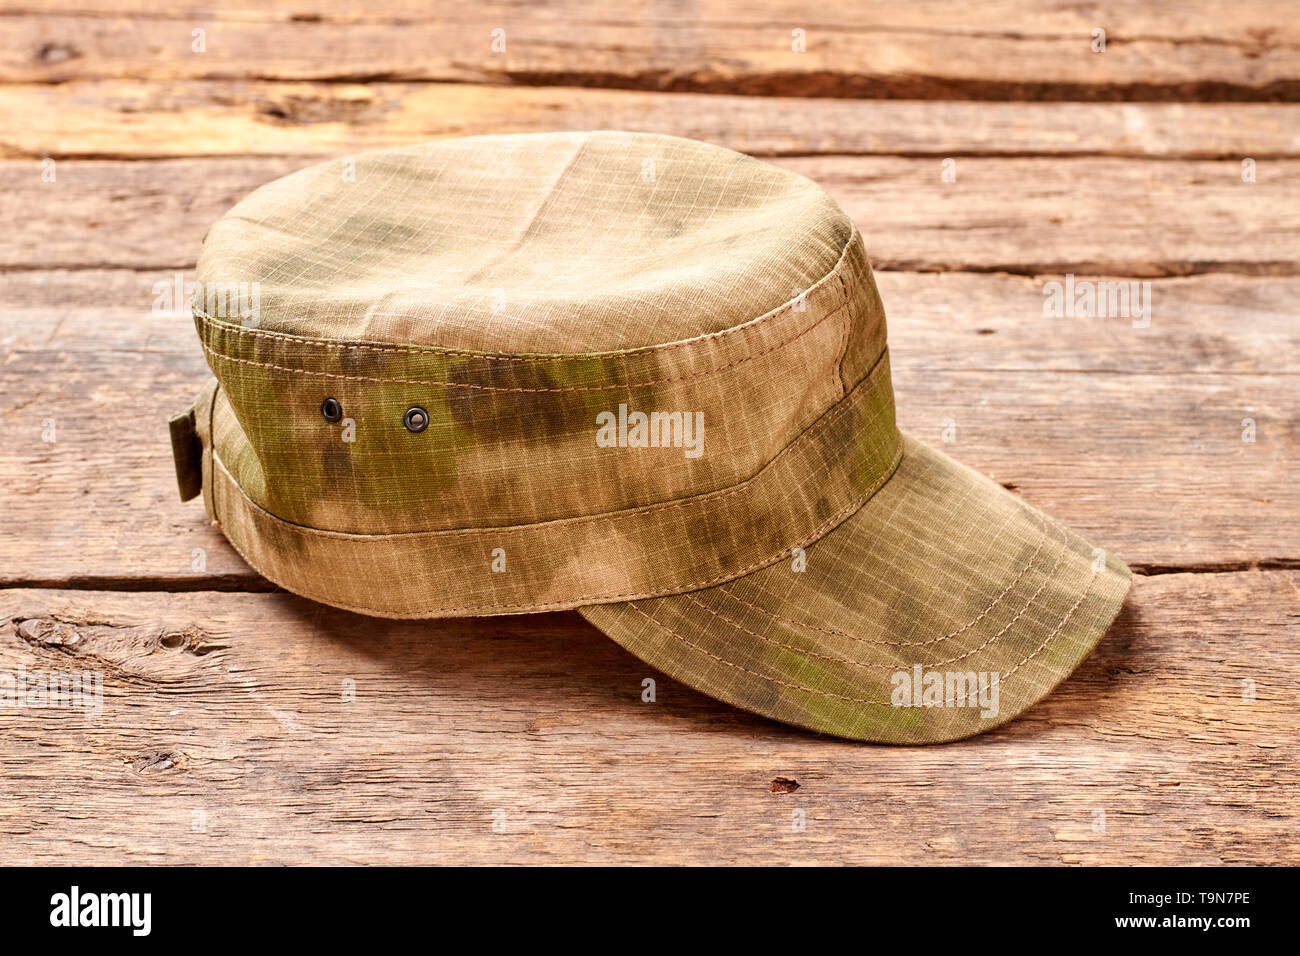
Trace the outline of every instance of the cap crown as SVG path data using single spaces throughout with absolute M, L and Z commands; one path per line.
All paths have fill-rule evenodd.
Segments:
M 429 566 L 426 586 L 329 602 L 398 615 L 536 610 L 681 590 L 744 573 L 826 533 L 887 478 L 901 453 L 888 378 L 883 312 L 857 230 L 822 189 L 800 176 L 724 149 L 670 137 L 623 133 L 474 137 L 367 154 L 306 169 L 256 190 L 209 230 L 199 263 L 195 321 L 219 387 L 208 408 L 207 437 L 215 460 L 209 509 L 238 515 L 285 576 L 310 574 L 302 564 L 399 569 L 415 559 Z M 490 574 L 486 555 L 500 547 L 510 571 Z M 411 409 L 427 412 L 427 428 L 412 429 Z M 338 402 L 340 421 L 321 414 L 325 399 Z M 294 589 L 312 596 L 311 581 L 293 581 Z

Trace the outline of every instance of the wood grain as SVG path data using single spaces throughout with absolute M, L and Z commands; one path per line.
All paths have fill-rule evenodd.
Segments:
M 228 156 L 334 156 L 455 136 L 564 130 L 628 129 L 694 138 L 758 156 L 829 154 L 929 156 L 1113 156 L 1263 161 L 1300 156 L 1300 105 L 1196 103 L 991 103 L 758 97 L 553 87 L 525 88 L 461 84 L 267 82 L 234 80 L 156 82 L 117 80 L 0 86 L 0 158 L 182 158 Z
M 573 614 L 410 624 L 360 618 L 285 595 L 0 591 L 0 672 L 100 672 L 103 712 L 9 709 L 0 771 L 14 799 L 0 800 L 0 826 L 9 862 L 311 863 L 548 862 L 774 863 L 1296 863 L 1297 720 L 1293 696 L 1300 644 L 1277 639 L 1296 630 L 1300 573 L 1276 571 L 1139 578 L 1119 622 L 1088 661 L 1044 702 L 996 732 L 939 748 L 887 748 L 833 741 L 735 711 L 654 673 Z M 646 677 L 657 680 L 655 703 L 640 701 Z M 772 792 L 776 777 L 798 782 L 793 793 Z M 792 831 L 794 810 L 805 812 L 806 832 Z
M 0 81 L 56 82 L 126 77 L 159 81 L 183 79 L 395 80 L 610 87 L 686 92 L 911 99 L 1170 101 L 1295 100 L 1300 97 L 1300 33 L 1284 2 L 1242 0 L 1228 11 L 1212 0 L 1140 4 L 1065 2 L 1044 5 L 1008 0 L 963 5 L 930 0 L 912 4 L 806 3 L 778 0 L 739 5 L 722 0 L 631 3 L 612 10 L 601 4 L 564 2 L 539 5 L 493 2 L 442 8 L 397 1 L 362 6 L 352 2 L 276 10 L 263 3 L 223 3 L 221 7 L 142 4 L 127 11 L 112 3 L 61 2 L 35 11 L 29 3 L 6 0 Z M 1092 53 L 1094 29 L 1107 30 L 1106 52 Z M 192 30 L 205 29 L 204 52 L 193 52 Z M 493 29 L 505 30 L 506 50 L 493 52 Z M 792 50 L 794 29 L 805 30 L 805 52 Z
M 777 159 L 778 164 L 820 182 L 859 224 L 875 269 L 911 271 L 999 271 L 1024 274 L 1087 273 L 1149 278 L 1223 271 L 1269 276 L 1300 275 L 1300 160 L 1260 162 L 1255 183 L 1243 182 L 1239 160 L 1142 163 L 1115 157 L 1043 158 L 968 158 L 955 161 L 956 182 L 943 182 L 941 160 L 891 157 L 811 156 Z M 248 192 L 309 162 L 285 157 L 134 162 L 70 161 L 55 163 L 55 182 L 43 182 L 39 162 L 0 161 L 0 214 L 25 228 L 0 232 L 0 270 L 121 267 L 146 271 L 192 267 L 207 228 Z

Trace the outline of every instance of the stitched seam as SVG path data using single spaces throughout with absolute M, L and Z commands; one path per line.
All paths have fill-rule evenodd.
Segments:
M 367 381 L 384 383 L 455 387 L 494 392 L 526 393 L 582 392 L 619 390 L 660 385 L 692 380 L 718 374 L 775 352 L 792 343 L 830 319 L 847 306 L 847 301 L 792 337 L 761 352 L 748 355 L 726 365 L 678 377 L 642 382 L 593 386 L 569 386 L 549 388 L 507 387 L 474 384 L 459 382 L 351 375 L 283 366 L 276 364 L 235 357 L 216 350 L 206 342 L 201 342 L 202 349 L 209 355 L 240 364 L 299 374 L 353 381 Z
M 708 580 L 651 591 L 622 594 L 592 594 L 561 601 L 539 604 L 483 604 L 426 608 L 406 615 L 405 620 L 444 614 L 450 616 L 458 612 L 500 611 L 507 612 L 534 612 L 569 609 L 592 602 L 609 603 L 668 596 L 712 586 L 769 565 L 791 553 L 793 549 L 816 540 L 862 506 L 892 477 L 902 456 L 901 442 L 892 465 L 863 495 L 860 501 L 854 501 L 813 530 L 805 540 L 794 544 L 773 556 Z M 306 588 L 293 588 L 293 592 L 321 603 L 347 610 L 372 614 L 384 612 L 370 606 L 346 604 L 330 598 L 313 596 Z M 214 452 L 214 459 L 247 503 L 274 521 L 298 531 L 313 530 L 284 522 L 249 499 Z M 285 587 L 262 570 L 235 541 L 227 536 L 227 540 L 248 564 L 278 585 Z
M 705 493 L 695 497 L 670 501 L 640 510 L 561 518 L 521 525 L 435 531 L 398 532 L 389 534 L 368 535 L 319 529 L 287 521 L 269 511 L 250 498 L 251 503 L 277 521 L 314 535 L 350 539 L 390 539 L 413 536 L 444 536 L 449 540 L 456 537 L 508 533 L 514 529 L 549 524 L 565 524 L 569 525 L 606 520 L 610 521 L 642 516 L 673 508 L 689 506 L 694 503 L 719 501 L 744 491 L 765 472 L 785 456 L 796 453 L 802 445 L 823 429 L 831 425 L 846 412 L 856 407 L 854 400 L 841 399 L 829 413 L 783 448 L 756 473 L 732 487 Z M 877 360 L 876 366 L 854 389 L 868 391 L 877 383 L 871 380 L 885 365 L 886 349 Z M 229 471 L 214 448 L 213 457 L 236 485 L 240 484 Z M 888 473 L 892 473 L 901 454 L 901 441 L 900 450 Z
M 827 692 L 771 677 L 749 669 L 713 654 L 685 638 L 632 603 L 628 603 L 630 607 L 673 637 L 720 663 L 766 681 L 792 689 L 815 695 L 857 704 L 865 704 L 896 709 L 893 704 L 867 698 L 856 698 Z M 1000 678 L 1005 681 L 1022 665 L 1040 653 L 1063 629 L 1094 585 L 1098 573 L 1094 570 L 1079 598 L 1052 632 L 1036 650 Z
M 1099 573 L 1094 567 L 1089 578 L 1088 583 L 1055 630 L 1032 652 L 1009 670 L 1001 676 L 1004 681 L 1012 676 L 1019 668 L 1042 652 L 1064 627 L 1087 596 L 1092 591 Z
M 844 378 L 844 363 L 846 359 L 853 328 L 853 315 L 848 288 L 841 273 L 839 277 L 844 297 L 844 306 L 846 310 L 846 325 L 844 339 L 837 367 L 837 376 L 840 382 L 842 394 L 847 394 L 848 388 Z
M 350 343 L 233 326 L 192 306 L 192 314 L 207 324 L 231 333 L 254 337 L 284 340 L 291 343 L 315 344 L 327 348 L 370 351 L 397 354 L 424 354 L 474 357 L 486 360 L 532 363 L 578 361 L 649 354 L 676 349 L 752 329 L 775 319 L 793 308 L 797 297 L 769 312 L 736 326 L 677 342 L 620 351 L 591 353 L 582 355 L 510 355 L 434 346 L 388 346 L 366 343 Z M 853 225 L 850 236 L 836 263 L 828 273 L 816 281 L 808 291 L 819 288 L 835 274 L 844 284 L 843 271 L 847 266 L 850 251 L 859 232 Z
M 1047 539 L 1048 524 L 1044 517 L 1039 515 L 1040 537 L 1038 545 L 1028 562 L 1002 592 L 984 610 L 980 615 L 959 629 L 941 637 L 922 641 L 886 641 L 863 638 L 832 628 L 825 628 L 809 623 L 795 620 L 778 615 L 740 597 L 729 587 L 723 586 L 718 589 L 721 593 L 775 621 L 862 643 L 898 647 L 918 647 L 934 645 L 958 636 L 979 622 L 998 605 L 1030 570 L 1036 569 L 1035 563 Z
M 808 656 L 869 669 L 898 669 L 897 665 L 888 663 L 874 664 L 847 658 L 834 657 L 778 641 L 756 633 L 728 617 L 710 609 L 688 593 L 687 599 L 732 626 L 767 643 Z M 1068 549 L 1068 533 L 1063 540 L 1055 562 L 1025 606 L 999 631 L 978 647 L 948 659 L 924 663 L 925 667 L 936 667 L 962 660 L 977 654 L 1002 636 L 1035 604 L 1055 572 Z

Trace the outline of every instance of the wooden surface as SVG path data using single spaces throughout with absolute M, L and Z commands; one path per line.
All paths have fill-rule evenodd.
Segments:
M 99 671 L 104 711 L 0 707 L 0 848 L 7 863 L 209 862 L 1299 863 L 1300 676 L 1300 28 L 1289 3 L 1033 4 L 683 3 L 608 5 L 490 3 L 440 9 L 399 1 L 174 5 L 104 0 L 0 1 L 0 601 L 0 672 Z M 573 614 L 403 624 L 362 618 L 283 594 L 246 567 L 193 503 L 177 502 L 165 418 L 188 403 L 208 373 L 190 322 L 151 313 L 154 283 L 191 275 L 204 229 L 251 188 L 321 158 L 450 135 L 625 127 L 701 138 L 763 156 L 824 183 L 862 229 L 887 308 L 901 425 L 938 444 L 944 419 L 957 422 L 957 442 L 941 446 L 1119 554 L 1137 571 L 1129 604 L 1092 657 L 1042 704 L 992 734 L 937 748 L 877 748 L 822 738 L 731 710 L 654 673 Z M 1151 281 L 1152 321 L 1044 316 L 1043 284 L 1066 275 Z M 489 50 L 492 28 L 507 30 L 507 54 Z M 806 30 L 807 53 L 789 51 L 793 28 Z M 1092 29 L 1107 30 L 1106 53 L 1090 52 Z M 643 678 L 658 680 L 656 703 L 641 702 Z M 192 29 L 206 29 L 207 53 L 191 52 Z M 1242 159 L 1256 161 L 1256 183 L 1242 182 Z M 56 182 L 41 181 L 43 158 L 55 160 Z

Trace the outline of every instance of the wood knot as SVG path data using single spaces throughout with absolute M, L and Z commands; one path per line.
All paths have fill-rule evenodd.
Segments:
M 81 636 L 73 625 L 60 621 L 36 618 L 19 621 L 17 629 L 19 636 L 30 643 L 47 647 L 72 647 L 81 642 Z
M 144 774 L 160 773 L 183 769 L 186 763 L 185 755 L 179 752 L 166 750 L 156 750 L 142 753 L 130 761 L 132 767 L 136 772 Z
M 261 103 L 258 107 L 260 114 L 282 124 L 314 124 L 361 121 L 374 104 L 367 93 L 354 94 L 342 92 L 327 96 L 295 95 L 283 96 L 272 102 Z
M 45 64 L 57 64 L 81 56 L 80 51 L 70 45 L 55 43 L 46 43 L 38 48 L 34 56 L 34 61 Z
M 211 640 L 207 634 L 199 628 L 193 625 L 161 631 L 157 638 L 159 646 L 172 650 L 180 649 L 196 656 L 203 656 L 215 651 L 227 649 L 229 645 Z

